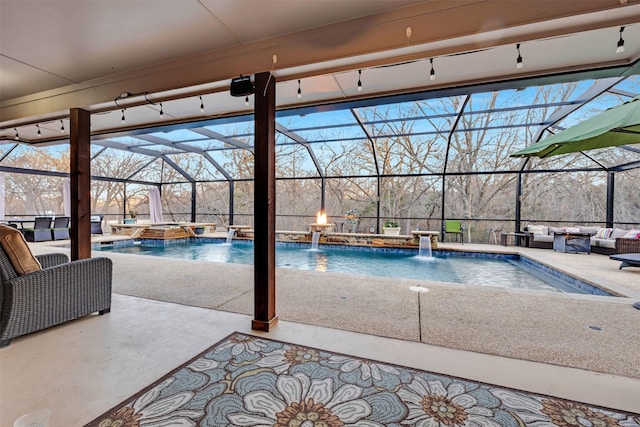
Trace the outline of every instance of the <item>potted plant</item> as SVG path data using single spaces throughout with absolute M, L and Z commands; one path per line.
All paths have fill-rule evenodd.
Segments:
M 399 235 L 400 233 L 401 228 L 398 222 L 395 221 L 390 219 L 387 219 L 384 224 L 383 229 L 383 233 L 386 235 Z
M 134 224 L 138 221 L 137 220 L 138 211 L 130 208 L 129 213 L 130 218 L 125 218 L 124 221 L 125 224 Z

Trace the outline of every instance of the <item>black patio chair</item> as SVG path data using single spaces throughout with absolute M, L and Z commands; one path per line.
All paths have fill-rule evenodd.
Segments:
M 98 234 L 102 235 L 103 233 L 102 227 L 102 223 L 104 216 L 105 215 L 92 215 L 90 220 L 91 226 L 91 234 Z
M 52 240 L 61 240 L 70 239 L 70 231 L 69 227 L 70 217 L 56 217 L 54 220 L 53 227 L 51 230 L 51 236 Z
M 23 230 L 23 234 L 26 240 L 30 242 L 51 241 L 51 233 L 52 217 L 35 217 L 34 228 L 26 228 Z

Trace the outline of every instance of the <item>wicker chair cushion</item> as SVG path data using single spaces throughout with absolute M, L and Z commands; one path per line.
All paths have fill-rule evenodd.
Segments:
M 24 275 L 42 269 L 41 265 L 31 252 L 29 247 L 21 232 L 15 228 L 4 225 L 0 225 L 0 244 L 7 255 L 13 267 L 18 275 Z

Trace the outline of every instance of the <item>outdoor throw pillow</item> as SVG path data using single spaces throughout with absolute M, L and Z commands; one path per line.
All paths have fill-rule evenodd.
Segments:
M 627 230 L 622 229 L 618 228 L 614 228 L 610 236 L 611 239 L 614 239 L 622 237 L 627 233 Z
M 540 225 L 539 225 L 530 224 L 526 227 L 528 232 L 535 234 L 547 234 L 545 233 L 544 232 L 544 226 Z
M 5 252 L 15 270 L 18 275 L 24 275 L 42 269 L 41 265 L 31 252 L 29 247 L 21 232 L 15 228 L 5 225 L 0 225 L 0 244 Z
M 613 231 L 612 228 L 599 228 L 597 232 L 596 233 L 595 237 L 598 238 L 604 239 L 608 239 L 612 232 Z
M 580 231 L 581 230 L 577 227 L 563 227 L 564 232 L 569 233 L 579 233 Z
M 640 238 L 640 230 L 636 229 L 632 229 L 623 236 L 623 238 Z

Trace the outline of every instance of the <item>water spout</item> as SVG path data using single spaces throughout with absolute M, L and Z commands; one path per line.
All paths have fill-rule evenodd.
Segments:
M 312 233 L 311 250 L 318 250 L 318 245 L 321 233 L 316 231 Z
M 433 258 L 432 252 L 431 241 L 430 237 L 428 236 L 421 236 L 420 238 L 419 245 L 419 249 L 418 256 L 424 258 Z
M 227 244 L 231 244 L 236 231 L 236 230 L 232 228 L 228 230 L 228 233 L 226 241 Z

